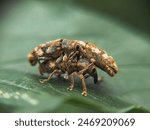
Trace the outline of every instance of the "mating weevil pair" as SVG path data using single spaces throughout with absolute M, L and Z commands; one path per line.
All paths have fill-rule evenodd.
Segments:
M 74 80 L 75 76 L 77 76 L 81 79 L 82 83 L 83 90 L 82 93 L 83 96 L 87 96 L 87 89 L 85 79 L 89 77 L 89 76 L 93 77 L 95 83 L 102 79 L 97 76 L 96 66 L 97 67 L 101 69 L 111 76 L 113 76 L 118 72 L 118 68 L 114 59 L 110 56 L 103 50 L 99 48 L 98 48 L 93 44 L 86 42 L 76 40 L 58 39 L 40 45 L 34 48 L 28 55 L 28 59 L 32 66 L 35 66 L 38 62 L 39 64 L 39 71 L 42 76 L 44 73 L 48 73 L 49 75 L 47 79 L 41 80 L 39 81 L 42 83 L 48 82 L 50 80 L 53 75 L 60 76 L 64 73 L 64 78 L 70 80 L 70 85 L 68 89 L 69 90 L 73 90 L 75 85 L 74 84 Z

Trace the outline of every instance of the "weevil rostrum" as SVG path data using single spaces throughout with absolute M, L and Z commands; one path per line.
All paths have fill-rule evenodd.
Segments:
M 34 66 L 38 63 L 39 65 L 39 71 L 42 76 L 44 73 L 48 73 L 49 75 L 47 79 L 41 80 L 40 81 L 41 83 L 45 83 L 49 81 L 53 75 L 60 76 L 63 74 L 65 79 L 69 80 L 70 81 L 70 85 L 68 88 L 70 91 L 74 89 L 74 81 L 75 75 L 79 77 L 82 83 L 82 87 L 83 89 L 82 94 L 83 96 L 87 96 L 87 89 L 85 79 L 91 76 L 94 80 L 94 84 L 101 80 L 101 77 L 98 77 L 97 71 L 96 68 L 97 67 L 106 72 L 108 75 L 113 76 L 118 72 L 118 68 L 116 63 L 113 57 L 109 56 L 105 51 L 100 48 L 96 47 L 94 44 L 77 40 L 59 39 L 44 43 L 34 48 L 28 55 L 28 59 L 31 65 Z

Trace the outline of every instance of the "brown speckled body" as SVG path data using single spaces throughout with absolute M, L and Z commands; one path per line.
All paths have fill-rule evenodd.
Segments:
M 35 64 L 39 63 L 39 70 L 41 74 L 46 73 L 50 74 L 49 75 L 48 79 L 44 80 L 41 80 L 42 83 L 49 81 L 50 79 L 54 74 L 57 75 L 65 74 L 67 76 L 65 78 L 71 80 L 71 84 L 68 90 L 72 90 L 74 87 L 74 75 L 78 75 L 82 82 L 83 90 L 82 95 L 85 96 L 87 95 L 87 91 L 86 87 L 85 80 L 87 77 L 92 76 L 94 79 L 95 84 L 98 80 L 97 72 L 96 71 L 96 67 L 97 67 L 104 71 L 111 76 L 113 76 L 118 72 L 118 68 L 114 59 L 110 56 L 103 50 L 102 49 L 95 46 L 94 44 L 86 42 L 76 40 L 58 39 L 40 45 L 34 48 L 28 55 L 28 59 L 32 66 L 37 65 Z

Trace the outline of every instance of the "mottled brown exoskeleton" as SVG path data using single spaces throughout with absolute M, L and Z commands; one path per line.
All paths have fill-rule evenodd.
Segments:
M 85 78 L 89 76 L 96 75 L 97 75 L 95 66 L 101 69 L 111 76 L 113 76 L 118 72 L 118 68 L 114 59 L 110 56 L 103 50 L 99 48 L 98 48 L 93 44 L 86 42 L 76 40 L 58 39 L 57 40 L 51 41 L 44 44 L 42 44 L 32 50 L 28 55 L 28 59 L 32 66 L 37 65 L 35 64 L 39 63 L 39 69 L 41 74 L 45 73 L 45 72 L 50 74 L 48 79 L 46 80 L 40 81 L 43 83 L 50 79 L 53 74 L 55 74 L 60 75 L 65 73 L 73 78 L 71 78 L 72 83 L 70 89 L 71 91 L 74 87 L 74 76 L 77 75 L 79 76 L 82 82 L 83 90 L 82 95 L 85 96 L 87 95 L 87 91 L 85 82 Z M 97 82 L 99 78 L 92 76 L 94 77 L 94 81 Z M 95 68 L 90 73 L 90 67 Z M 64 64 L 63 65 L 63 66 L 60 65 Z M 77 64 L 76 65 L 76 66 L 73 65 Z M 73 69 L 76 68 L 75 70 Z M 54 70 L 52 71 L 49 70 Z

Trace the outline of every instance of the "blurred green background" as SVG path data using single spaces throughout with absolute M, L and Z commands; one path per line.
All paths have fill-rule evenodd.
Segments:
M 0 10 L 0 61 L 0 112 L 150 112 L 150 82 L 149 78 L 150 70 L 150 24 L 150 2 L 146 0 L 95 0 L 16 0 L 6 1 L 1 1 Z M 87 81 L 88 91 L 88 97 L 81 97 L 81 83 L 77 78 L 75 91 L 71 92 L 67 91 L 68 82 L 63 79 L 54 78 L 47 84 L 40 84 L 38 80 L 42 78 L 38 72 L 38 67 L 31 67 L 26 58 L 29 51 L 41 43 L 56 39 L 59 38 L 74 39 L 93 42 L 98 46 L 102 48 L 115 58 L 119 67 L 119 72 L 116 76 L 112 78 L 100 70 L 97 72 L 104 77 L 104 81 L 102 83 L 95 85 L 91 79 Z

